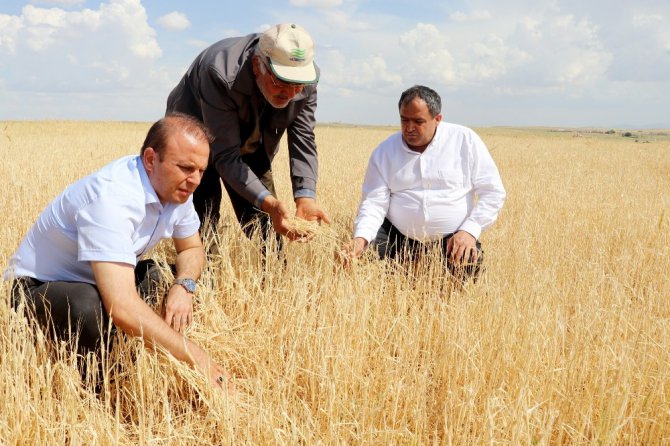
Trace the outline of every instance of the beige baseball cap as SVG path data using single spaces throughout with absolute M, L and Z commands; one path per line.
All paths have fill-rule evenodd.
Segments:
M 314 55 L 314 43 L 308 32 L 301 26 L 294 24 L 280 24 L 270 28 L 263 33 L 259 42 L 260 52 L 269 58 L 272 71 L 280 80 L 291 83 L 311 84 L 318 82 L 318 75 L 313 61 Z

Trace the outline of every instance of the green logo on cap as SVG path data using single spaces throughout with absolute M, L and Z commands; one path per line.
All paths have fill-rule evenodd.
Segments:
M 296 48 L 291 51 L 291 55 L 290 60 L 294 61 L 298 61 L 301 62 L 305 60 L 305 49 Z

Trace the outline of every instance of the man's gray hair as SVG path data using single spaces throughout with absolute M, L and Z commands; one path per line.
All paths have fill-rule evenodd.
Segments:
M 257 44 L 254 49 L 252 56 L 258 56 L 260 64 L 259 63 L 261 74 L 265 74 L 268 70 L 267 63 L 267 57 L 262 50 L 261 51 L 260 45 Z
M 417 98 L 423 100 L 426 104 L 431 117 L 434 117 L 440 113 L 441 113 L 441 99 L 438 93 L 431 88 L 421 85 L 415 85 L 404 91 L 401 95 L 398 105 L 399 109 L 408 104 Z

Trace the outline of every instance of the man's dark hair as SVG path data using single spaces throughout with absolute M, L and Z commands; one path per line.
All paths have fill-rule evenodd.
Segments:
M 402 92 L 398 105 L 399 109 L 413 101 L 414 99 L 419 98 L 425 102 L 432 117 L 434 117 L 441 112 L 441 99 L 438 93 L 428 87 L 420 85 L 416 85 Z
M 140 155 L 144 155 L 145 149 L 151 147 L 158 154 L 159 160 L 162 160 L 164 150 L 170 135 L 173 131 L 181 130 L 193 136 L 200 141 L 205 141 L 209 144 L 213 143 L 214 138 L 208 128 L 201 121 L 194 117 L 183 113 L 173 112 L 168 114 L 163 118 L 154 123 L 149 130 L 140 151 Z

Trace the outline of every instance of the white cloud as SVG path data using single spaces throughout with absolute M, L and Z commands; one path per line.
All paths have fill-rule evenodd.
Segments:
M 378 55 L 361 58 L 350 58 L 338 50 L 329 50 L 320 60 L 319 65 L 322 69 L 321 74 L 321 80 L 330 86 L 333 86 L 341 91 L 346 91 L 350 89 L 370 89 L 390 87 L 399 87 L 402 83 L 402 76 L 391 71 L 388 66 L 384 58 Z
M 478 21 L 490 20 L 492 17 L 491 13 L 487 10 L 475 10 L 468 14 L 460 11 L 450 14 L 449 19 L 455 22 L 459 22 Z
M 33 0 L 29 3 L 56 6 L 64 6 L 66 7 L 79 5 L 85 3 L 85 0 Z
M 445 37 L 435 25 L 419 23 L 415 28 L 403 34 L 399 38 L 401 49 L 408 53 L 408 58 L 403 71 L 406 77 L 417 80 L 411 83 L 445 83 L 452 84 L 461 82 L 455 70 L 455 58 L 445 44 Z M 424 45 L 424 42 L 432 42 L 432 45 Z
M 405 50 L 407 54 L 406 61 L 401 71 L 411 78 L 418 79 L 422 82 L 444 84 L 452 87 L 465 84 L 476 83 L 488 80 L 494 80 L 506 73 L 509 67 L 519 63 L 528 58 L 523 52 L 509 47 L 502 38 L 493 34 L 489 34 L 472 41 L 468 38 L 459 43 L 449 38 L 449 32 L 438 29 L 435 25 L 419 23 L 415 28 L 403 34 L 399 38 L 401 48 Z M 433 43 L 425 46 L 425 42 Z
M 190 46 L 203 49 L 207 47 L 211 43 L 206 41 L 197 39 L 190 39 L 186 41 L 189 46 Z
M 157 21 L 158 24 L 165 29 L 171 31 L 182 31 L 189 28 L 191 26 L 191 22 L 189 20 L 186 15 L 180 12 L 175 11 L 168 14 L 161 16 Z
M 534 92 L 543 89 L 551 92 L 557 88 L 576 87 L 590 85 L 603 78 L 612 60 L 612 56 L 604 46 L 598 33 L 598 27 L 588 20 L 568 14 L 560 15 L 549 14 L 533 16 L 518 16 L 513 23 L 505 19 L 504 24 L 491 26 L 486 33 L 481 33 L 481 27 L 456 25 L 444 25 L 439 28 L 433 24 L 418 23 L 413 29 L 399 35 L 400 50 L 404 52 L 405 57 L 399 70 L 404 77 L 424 83 L 442 85 L 452 88 L 474 85 L 489 85 L 499 91 L 517 91 L 522 87 Z M 487 14 L 479 13 L 478 17 L 484 18 Z M 458 26 L 458 32 L 453 31 L 453 26 Z M 456 16 L 459 21 L 465 18 Z
M 349 13 L 342 11 L 334 11 L 327 11 L 324 16 L 329 27 L 333 29 L 337 29 L 339 34 L 346 31 L 355 31 L 357 32 L 374 30 L 374 28 L 369 22 L 354 19 Z
M 532 86 L 543 85 L 549 87 L 586 85 L 602 78 L 610 65 L 612 56 L 601 41 L 596 24 L 585 18 L 578 18 L 571 14 L 536 18 L 525 18 L 520 21 L 514 34 L 510 36 L 510 43 L 529 56 L 524 64 L 515 73 L 519 79 Z
M 22 20 L 18 17 L 0 14 L 0 51 L 3 50 L 10 54 L 14 54 L 16 49 L 16 43 L 18 34 L 23 25 Z
M 608 73 L 612 80 L 625 82 L 629 81 L 638 82 L 668 83 L 669 79 L 667 73 L 670 73 L 670 11 L 664 14 L 639 11 L 632 15 L 624 18 L 617 28 L 618 33 L 610 35 L 610 43 L 615 50 L 613 62 Z
M 632 19 L 632 25 L 637 28 L 655 24 L 662 23 L 663 19 L 663 16 L 656 14 L 635 14 Z
M 342 5 L 342 0 L 290 0 L 290 4 L 294 6 L 303 7 L 328 8 L 333 8 Z
M 57 8 L 41 8 L 31 5 L 24 6 L 19 16 L 0 16 L 0 61 L 4 59 L 2 52 L 11 55 L 11 64 L 7 64 L 6 87 L 16 91 L 53 92 L 62 91 L 70 92 L 134 88 L 147 88 L 164 82 L 164 76 L 153 67 L 153 62 L 163 54 L 157 42 L 155 31 L 148 25 L 146 12 L 139 0 L 110 0 L 95 10 L 87 9 L 68 11 Z

